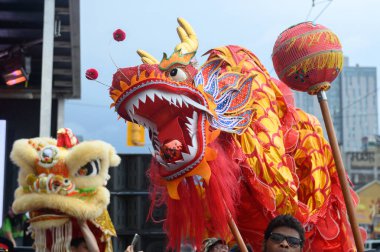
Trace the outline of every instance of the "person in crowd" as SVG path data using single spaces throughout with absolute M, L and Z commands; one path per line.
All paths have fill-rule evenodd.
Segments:
M 23 245 L 24 227 L 25 224 L 28 218 L 25 214 L 15 214 L 10 206 L 7 214 L 3 222 L 3 224 L 0 230 L 0 236 L 5 238 L 11 241 L 14 247 Z
M 89 252 L 89 250 L 86 243 L 85 239 L 82 237 L 78 237 L 80 238 L 75 238 L 71 240 L 70 249 L 71 252 Z
M 227 252 L 229 251 L 229 247 L 228 246 L 224 240 L 219 238 L 208 238 L 203 241 L 202 246 L 201 252 Z
M 264 234 L 263 251 L 266 252 L 276 252 L 280 251 L 297 252 L 301 252 L 302 250 L 305 239 L 305 232 L 303 227 L 297 219 L 290 215 L 279 215 L 272 220 L 269 224 Z
M 82 233 L 83 237 L 72 239 L 70 248 L 71 252 L 98 252 L 100 251 L 95 237 L 85 220 L 80 220 L 78 219 L 77 221 L 80 229 Z

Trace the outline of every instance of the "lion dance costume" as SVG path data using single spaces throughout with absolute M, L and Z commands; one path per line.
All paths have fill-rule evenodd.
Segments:
M 189 240 L 198 247 L 205 236 L 231 237 L 227 224 L 230 211 L 246 243 L 251 243 L 256 251 L 261 251 L 264 230 L 271 219 L 278 214 L 292 214 L 302 222 L 306 230 L 305 251 L 343 251 L 356 250 L 346 214 L 346 210 L 330 146 L 323 136 L 321 126 L 315 117 L 295 108 L 289 88 L 279 81 L 272 78 L 256 56 L 247 49 L 237 46 L 226 46 L 207 51 L 208 59 L 200 68 L 196 68 L 195 56 L 198 46 L 196 34 L 186 20 L 178 19 L 179 25 L 177 31 L 181 40 L 170 57 L 165 54 L 160 62 L 145 51 L 138 51 L 144 64 L 135 67 L 121 68 L 114 74 L 110 95 L 117 113 L 126 120 L 145 126 L 149 131 L 154 150 L 154 157 L 149 173 L 151 181 L 151 214 L 154 207 L 164 204 L 167 208 L 164 228 L 168 235 L 168 248 L 178 248 L 182 240 Z M 351 191 L 356 202 L 356 195 Z
M 19 139 L 15 142 L 11 154 L 11 159 L 20 168 L 18 180 L 19 186 L 15 193 L 15 200 L 12 207 L 16 213 L 30 212 L 30 228 L 35 241 L 34 246 L 37 251 L 70 251 L 70 243 L 72 239 L 83 236 L 78 226 L 77 220 L 85 220 L 96 238 L 100 251 L 112 251 L 111 236 L 115 236 L 116 234 L 107 210 L 109 202 L 109 191 L 104 187 L 109 179 L 108 170 L 110 166 L 118 166 L 120 159 L 112 146 L 102 141 L 88 141 L 80 143 L 69 129 L 59 129 L 57 139 L 45 138 Z

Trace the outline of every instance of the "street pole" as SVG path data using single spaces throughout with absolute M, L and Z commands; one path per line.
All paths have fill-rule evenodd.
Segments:
M 331 117 L 328 106 L 327 97 L 325 91 L 319 91 L 317 94 L 326 128 L 334 159 L 339 180 L 347 210 L 347 215 L 348 215 L 356 246 L 358 252 L 364 252 L 364 247 L 360 232 L 358 223 L 355 215 L 354 204 L 350 192 L 344 167 L 342 158 L 340 154 L 340 151 L 337 139 L 335 133 Z
M 53 61 L 54 39 L 54 29 L 55 7 L 55 0 L 45 0 L 44 5 L 43 37 L 42 60 L 41 88 L 40 119 L 40 128 L 39 137 L 51 137 L 51 122 L 52 100 L 52 90 L 53 68 Z

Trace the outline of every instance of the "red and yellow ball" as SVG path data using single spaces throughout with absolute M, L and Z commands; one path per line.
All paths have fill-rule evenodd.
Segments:
M 274 68 L 279 78 L 291 88 L 300 91 L 306 91 L 310 94 L 314 94 L 324 90 L 328 90 L 332 81 L 338 76 L 342 69 L 343 65 L 343 56 L 342 47 L 336 34 L 324 26 L 310 22 L 304 22 L 289 28 L 280 34 L 276 41 L 273 50 L 272 57 Z

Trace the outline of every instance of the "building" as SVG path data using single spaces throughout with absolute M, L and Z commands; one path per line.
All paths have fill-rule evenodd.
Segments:
M 0 208 L 4 203 L 4 213 L 13 200 L 13 193 L 17 186 L 18 169 L 14 167 L 9 157 L 13 142 L 18 139 L 35 137 L 39 136 L 40 126 L 41 100 L 47 100 L 51 103 L 51 112 L 49 117 L 51 124 L 50 131 L 55 132 L 60 125 L 59 120 L 63 114 L 63 99 L 81 98 L 80 81 L 80 28 L 79 1 L 71 0 L 57 0 L 53 1 L 35 0 L 14 0 L 12 1 L 0 1 L 0 121 L 5 122 L 5 130 L 6 135 L 3 160 L 6 175 L 0 177 L 4 182 L 4 188 L 0 188 L 4 193 L 4 201 L 0 203 Z M 52 45 L 48 46 L 52 50 L 46 50 L 43 56 L 44 36 L 45 27 L 49 27 L 48 37 L 53 39 Z M 51 92 L 43 92 L 43 83 L 49 83 L 52 88 Z M 43 67 L 52 64 L 51 71 L 42 71 Z M 50 22 L 43 22 L 46 16 L 51 17 Z M 44 60 L 47 54 L 50 60 Z M 45 109 L 50 106 L 41 106 Z M 51 3 L 46 7 L 46 2 Z
M 356 212 L 358 223 L 366 229 L 370 239 L 380 239 L 380 198 L 378 194 L 380 190 L 380 181 L 376 180 L 362 187 L 356 191 L 360 199 Z
M 131 242 L 135 233 L 140 234 L 141 240 L 137 245 L 136 251 L 142 250 L 146 252 L 165 251 L 166 243 L 166 236 L 162 227 L 165 216 L 165 206 L 156 207 L 152 213 L 152 220 L 149 216 L 150 201 L 149 198 L 149 183 L 147 175 L 147 171 L 152 157 L 149 153 L 144 155 L 120 155 L 122 160 L 119 167 L 110 169 L 111 178 L 107 186 L 111 193 L 111 202 L 109 208 L 110 215 L 118 236 L 113 242 L 114 251 L 123 251 Z
M 351 180 L 354 184 L 354 188 L 359 198 L 358 206 L 355 208 L 358 223 L 367 230 L 367 232 L 369 239 L 376 239 L 380 238 L 380 198 L 378 193 L 380 189 L 380 136 L 376 135 L 373 136 L 365 137 L 363 146 L 365 151 L 359 152 L 346 152 L 346 168 L 350 175 Z
M 339 145 L 341 146 L 343 152 L 357 152 L 363 150 L 362 141 L 364 137 L 378 134 L 378 119 L 377 98 L 378 100 L 377 88 L 376 67 L 362 67 L 358 65 L 350 67 L 348 58 L 346 56 L 342 72 L 332 84 L 330 90 L 326 92 L 327 94 L 330 112 L 333 122 Z M 324 125 L 319 103 L 316 97 L 310 97 L 307 93 L 295 92 L 295 96 L 296 106 L 302 108 L 307 112 L 316 116 L 320 120 L 322 125 Z
M 369 152 L 346 152 L 346 168 L 349 172 L 350 178 L 356 187 L 360 187 L 371 182 L 375 180 L 380 180 L 380 151 L 373 151 Z

